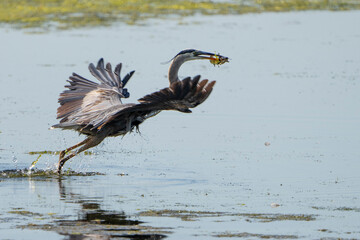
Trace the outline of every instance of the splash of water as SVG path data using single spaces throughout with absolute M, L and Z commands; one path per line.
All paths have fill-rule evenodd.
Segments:
M 16 170 L 18 166 L 17 163 L 18 163 L 17 158 L 14 154 L 12 157 L 13 164 L 14 162 L 15 166 Z
M 35 161 L 34 160 L 28 170 L 28 175 L 31 175 L 31 171 L 35 166 L 36 164 L 39 160 L 42 155 L 43 154 L 40 154 Z

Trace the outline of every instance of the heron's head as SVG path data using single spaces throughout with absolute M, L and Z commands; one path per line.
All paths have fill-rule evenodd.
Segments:
M 187 49 L 178 53 L 173 59 L 180 58 L 184 61 L 199 60 L 203 59 L 204 60 L 210 60 L 211 63 L 215 65 L 219 65 L 224 64 L 224 63 L 229 61 L 228 57 L 227 57 L 214 53 L 207 52 L 193 49 Z
M 215 53 L 206 52 L 198 50 L 192 49 L 187 49 L 178 53 L 175 57 L 170 60 L 171 64 L 169 68 L 169 72 L 168 76 L 170 83 L 174 82 L 179 81 L 178 75 L 178 71 L 179 71 L 181 65 L 185 62 L 193 60 L 209 60 L 214 66 L 223 64 L 229 61 L 228 57 L 223 56 Z

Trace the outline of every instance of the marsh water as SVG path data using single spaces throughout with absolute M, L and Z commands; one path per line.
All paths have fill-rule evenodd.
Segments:
M 280 239 L 360 239 L 360 126 L 360 44 L 360 11 L 337 12 L 312 11 L 308 12 L 273 13 L 221 16 L 204 16 L 151 20 L 136 25 L 114 24 L 109 27 L 42 32 L 35 29 L 15 30 L 6 26 L 0 30 L 1 94 L 0 113 L 0 239 L 193 239 L 234 238 L 257 239 L 261 238 Z M 123 137 L 109 138 L 85 155 L 81 154 L 65 165 L 65 174 L 59 177 L 55 172 L 58 156 L 52 152 L 62 150 L 82 140 L 83 136 L 71 131 L 49 130 L 50 126 L 56 123 L 57 98 L 72 71 L 91 79 L 86 66 L 102 57 L 113 65 L 123 62 L 123 73 L 137 70 L 128 85 L 131 96 L 128 102 L 134 102 L 145 94 L 167 87 L 167 62 L 178 52 L 187 48 L 215 51 L 230 58 L 230 63 L 215 68 L 208 61 L 194 61 L 183 66 L 180 73 L 182 77 L 200 74 L 205 78 L 217 81 L 214 91 L 206 102 L 194 109 L 193 113 L 164 112 L 140 125 L 141 134 L 133 133 Z M 28 173 L 29 166 L 37 159 L 35 167 Z

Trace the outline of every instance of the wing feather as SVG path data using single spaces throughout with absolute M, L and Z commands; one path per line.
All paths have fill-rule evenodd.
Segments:
M 172 83 L 169 88 L 165 88 L 157 92 L 148 95 L 138 100 L 142 105 L 146 106 L 152 110 L 175 110 L 188 112 L 189 108 L 193 108 L 205 101 L 210 94 L 214 86 L 215 81 L 210 82 L 206 79 L 200 81 L 200 76 L 197 76 L 192 79 L 186 77 L 184 80 Z
M 105 83 L 111 87 L 120 87 L 117 83 L 117 81 L 111 77 L 109 73 L 105 70 L 104 63 L 103 59 L 100 59 L 98 62 L 96 69 L 97 69 L 99 74 Z
M 122 83 L 122 87 L 126 87 L 125 86 L 134 73 L 136 71 L 132 71 L 129 73 L 123 78 Z
M 121 81 L 120 83 L 119 78 L 115 77 L 115 75 L 112 71 L 112 67 L 110 63 L 107 63 L 106 66 L 106 70 L 111 79 L 115 82 L 118 87 L 121 87 Z M 121 64 L 122 63 L 118 64 L 121 65 Z
M 105 70 L 103 58 L 98 61 L 97 68 L 92 62 L 89 66 L 89 70 L 93 76 L 99 80 L 100 84 L 91 81 L 75 73 L 72 74 L 67 81 L 69 84 L 64 87 L 68 88 L 60 94 L 59 100 L 60 106 L 57 111 L 57 118 L 60 119 L 60 123 L 86 124 L 95 124 L 103 121 L 105 113 L 116 106 L 117 110 L 122 109 L 122 103 L 121 98 L 125 97 L 124 92 L 128 95 L 127 90 L 122 88 L 122 84 L 120 76 L 121 64 L 118 64 L 113 74 L 111 64 L 107 64 Z M 125 76 L 127 82 L 130 79 L 134 72 L 134 70 Z
M 116 76 L 116 78 L 120 85 L 121 83 L 121 78 L 120 73 L 122 68 L 122 64 L 121 63 L 119 64 L 115 67 L 114 73 Z
M 92 62 L 89 66 L 89 70 L 93 76 L 99 80 L 101 84 L 93 82 L 75 73 L 70 76 L 68 81 L 70 85 L 66 85 L 67 90 L 60 94 L 59 101 L 60 105 L 57 117 L 61 119 L 60 123 L 53 126 L 58 127 L 76 129 L 91 126 L 91 129 L 100 129 L 115 120 L 128 119 L 143 119 L 153 116 L 163 110 L 175 110 L 188 113 L 191 112 L 189 108 L 193 108 L 204 102 L 212 92 L 215 81 L 210 82 L 206 79 L 200 81 L 200 75 L 193 78 L 188 77 L 180 81 L 174 82 L 168 87 L 140 98 L 138 104 L 122 104 L 121 99 L 127 91 L 124 87 L 135 71 L 129 73 L 121 80 L 120 73 L 122 65 L 118 63 L 113 73 L 110 62 L 104 67 L 103 59 L 100 59 L 96 67 Z
M 134 114 L 136 116 L 144 116 L 153 112 L 158 112 L 164 110 L 176 110 L 187 113 L 192 111 L 188 108 L 193 108 L 205 101 L 210 94 L 214 86 L 215 81 L 208 83 L 207 79 L 200 81 L 200 76 L 197 76 L 192 79 L 187 77 L 183 80 L 172 83 L 169 87 L 145 96 L 138 100 L 140 103 L 120 110 L 116 112 L 113 112 L 113 115 L 108 115 L 107 119 L 95 125 L 94 128 L 98 128 L 99 130 L 107 124 L 114 120 L 124 118 L 130 114 Z

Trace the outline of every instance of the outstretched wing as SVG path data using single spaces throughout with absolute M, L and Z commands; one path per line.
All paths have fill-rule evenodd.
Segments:
M 176 110 L 188 113 L 192 111 L 188 108 L 193 108 L 197 106 L 206 100 L 212 91 L 215 81 L 210 82 L 206 79 L 200 81 L 200 76 L 197 76 L 192 79 L 189 77 L 177 82 L 172 83 L 169 87 L 145 96 L 137 101 L 141 103 L 138 108 L 143 108 L 151 110 Z
M 162 110 L 176 110 L 187 113 L 191 112 L 190 108 L 194 108 L 206 100 L 212 91 L 215 81 L 210 82 L 206 79 L 200 81 L 200 76 L 197 76 L 192 79 L 189 77 L 173 83 L 169 87 L 145 96 L 137 101 L 141 103 L 120 110 L 97 124 L 93 127 L 100 129 L 108 123 L 114 120 L 124 118 L 130 115 L 134 115 L 134 118 L 139 117 L 146 119 L 148 115 L 153 115 L 150 113 L 158 112 Z
M 93 76 L 97 78 L 100 82 L 100 84 L 91 81 L 75 73 L 71 76 L 70 76 L 68 81 L 71 85 L 66 85 L 67 90 L 60 94 L 59 100 L 60 106 L 57 111 L 57 118 L 61 119 L 60 123 L 87 124 L 98 117 L 102 119 L 104 117 L 98 116 L 101 112 L 114 106 L 122 105 L 121 98 L 129 97 L 129 94 L 124 87 L 135 71 L 129 72 L 121 81 L 120 72 L 122 67 L 121 63 L 117 65 L 114 72 L 112 72 L 112 68 L 110 63 L 107 64 L 105 69 L 103 59 L 100 59 L 96 68 L 92 62 L 89 66 L 89 69 Z M 84 117 L 86 116 L 91 116 L 91 119 Z M 60 127 L 62 126 L 56 125 L 53 127 Z

